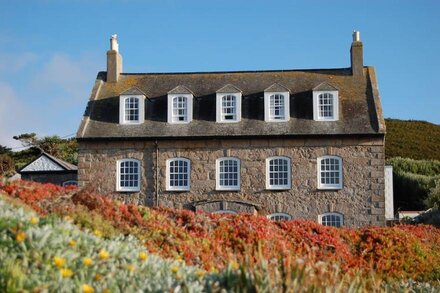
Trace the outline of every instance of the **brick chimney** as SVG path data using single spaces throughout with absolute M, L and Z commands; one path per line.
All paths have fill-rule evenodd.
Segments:
M 122 71 L 122 57 L 119 53 L 119 46 L 117 40 L 117 36 L 116 34 L 111 36 L 110 41 L 110 49 L 107 53 L 107 82 L 117 82 L 120 74 Z
M 352 73 L 353 77 L 363 77 L 364 73 L 363 72 L 363 45 L 360 39 L 360 35 L 359 31 L 354 31 L 353 34 L 353 41 L 351 47 L 350 54 L 351 52 L 351 65 Z

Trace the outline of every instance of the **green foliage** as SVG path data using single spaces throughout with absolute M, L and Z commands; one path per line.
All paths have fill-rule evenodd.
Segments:
M 102 216 L 92 211 L 89 211 L 83 207 L 79 207 L 71 211 L 69 215 L 77 225 L 88 230 L 93 231 L 100 231 L 96 233 L 102 234 L 103 237 L 110 238 L 115 237 L 123 232 L 117 229 L 108 221 L 102 218 Z
M 427 199 L 425 200 L 425 204 L 430 207 L 432 207 L 437 210 L 440 210 L 440 179 L 436 179 L 438 180 L 435 180 L 435 186 L 430 189 Z
M 394 200 L 397 210 L 423 210 L 432 207 L 431 202 L 427 200 L 430 190 L 435 187 L 435 181 L 440 179 L 440 161 L 432 160 L 416 160 L 397 157 L 386 160 L 388 164 L 393 166 L 394 192 Z
M 240 264 L 232 260 L 225 269 L 208 272 L 196 266 L 189 266 L 181 259 L 166 259 L 147 252 L 140 242 L 131 236 L 126 237 L 120 236 L 108 239 L 104 239 L 87 231 L 80 230 L 68 219 L 61 220 L 53 216 L 39 218 L 35 213 L 24 210 L 21 206 L 13 206 L 11 200 L 6 201 L 0 194 L 0 292 L 193 292 L 382 292 L 435 292 L 440 289 L 439 284 L 435 281 L 438 275 L 434 275 L 431 283 L 382 279 L 373 272 L 344 274 L 341 270 L 338 263 L 318 261 L 313 268 L 304 264 L 304 260 L 299 257 L 264 260 L 264 254 L 261 250 L 257 262 L 249 262 L 250 254 Z M 383 233 L 377 228 L 364 230 L 361 251 L 368 254 L 382 246 L 388 246 L 388 250 L 383 252 L 392 254 L 395 249 L 398 260 L 402 259 L 402 253 L 416 241 L 421 244 L 418 249 L 423 257 L 429 257 L 422 247 L 432 240 L 426 238 L 438 233 L 430 227 L 408 227 L 402 227 L 402 233 L 395 234 L 393 228 L 389 228 Z M 386 255 L 378 254 L 380 258 L 374 261 L 380 263 L 390 258 Z M 432 258 L 428 258 L 429 264 L 435 267 L 437 262 Z M 319 249 L 309 249 L 309 253 L 318 253 Z M 221 243 L 226 241 L 228 236 L 224 234 Z M 222 219 L 228 223 L 236 218 Z M 436 250 L 430 248 L 429 253 L 436 254 Z M 149 217 L 158 213 L 152 210 Z M 414 271 L 421 267 L 409 267 Z M 340 232 L 347 234 L 348 230 Z
M 395 157 L 387 160 L 387 164 L 391 164 L 395 170 L 399 170 L 399 172 L 402 172 L 422 175 L 429 176 L 433 176 L 440 175 L 440 161 L 434 160 L 416 160 L 408 158 Z
M 0 154 L 2 154 L 11 155 L 12 153 L 12 152 L 11 148 L 9 148 L 5 146 L 0 145 Z
M 385 152 L 387 158 L 398 157 L 403 157 L 415 159 L 429 159 L 440 160 L 440 126 L 424 121 L 407 121 L 395 119 L 385 119 L 387 131 L 386 137 Z
M 75 138 L 63 139 L 58 136 L 47 136 L 42 138 L 38 138 L 35 133 L 26 133 L 13 137 L 20 141 L 24 146 L 29 148 L 12 154 L 15 161 L 15 167 L 17 171 L 33 160 L 43 152 L 45 152 L 51 155 L 73 164 L 77 164 L 78 145 Z
M 17 171 L 24 167 L 27 164 L 38 157 L 38 155 L 42 152 L 38 149 L 33 147 L 27 149 L 16 152 L 13 153 L 13 157 L 15 164 L 15 170 Z

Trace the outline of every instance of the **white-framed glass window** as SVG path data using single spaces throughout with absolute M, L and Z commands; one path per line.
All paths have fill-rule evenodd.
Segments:
M 182 123 L 189 123 L 192 119 L 192 105 L 193 99 L 191 94 L 168 94 L 168 122 L 177 124 Z
M 221 158 L 216 160 L 216 190 L 240 190 L 240 160 L 237 158 L 230 157 Z
M 140 161 L 133 159 L 124 159 L 117 161 L 117 191 L 135 192 L 140 191 L 140 176 L 141 178 L 140 169 Z
M 291 189 L 291 167 L 290 158 L 284 157 L 271 157 L 266 159 L 266 189 Z
M 120 124 L 139 124 L 144 122 L 144 102 L 145 96 L 139 95 L 120 95 Z
M 325 156 L 318 158 L 318 189 L 342 189 L 343 184 L 342 169 L 342 159 L 337 156 Z
M 287 221 L 292 219 L 292 216 L 288 215 L 290 214 L 282 213 L 275 213 L 267 215 L 267 218 L 273 221 Z
M 190 160 L 183 158 L 174 158 L 167 160 L 167 190 L 176 191 L 186 191 L 190 190 Z
M 226 123 L 230 123 L 237 122 L 241 121 L 241 93 L 217 93 L 217 122 Z
M 334 212 L 330 213 L 325 213 L 321 215 L 318 216 L 318 222 L 323 225 L 326 226 L 339 227 L 343 226 L 343 215 L 339 213 L 335 213 Z
M 339 114 L 338 91 L 313 91 L 314 116 L 314 120 L 321 121 L 335 121 L 339 119 Z
M 62 183 L 63 188 L 65 186 L 77 186 L 78 184 L 76 180 L 69 180 Z
M 265 92 L 265 121 L 272 122 L 282 122 L 290 120 L 290 115 L 289 104 L 290 96 L 289 92 Z

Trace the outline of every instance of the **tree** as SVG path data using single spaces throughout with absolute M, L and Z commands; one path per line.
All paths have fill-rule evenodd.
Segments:
M 11 155 L 12 153 L 12 152 L 11 148 L 9 148 L 5 146 L 0 145 L 0 155 L 3 154 Z
M 77 164 L 77 158 L 78 146 L 75 138 L 65 139 L 61 138 L 58 136 L 47 136 L 39 139 L 35 133 L 25 133 L 12 137 L 15 139 L 20 141 L 22 145 L 30 148 L 13 154 L 16 162 L 16 169 L 20 168 L 34 159 L 41 153 L 44 152 L 68 162 L 73 164 Z
M 427 199 L 425 200 L 425 204 L 428 206 L 438 210 L 440 209 L 440 179 L 439 179 L 435 181 L 435 185 L 434 187 L 430 189 Z

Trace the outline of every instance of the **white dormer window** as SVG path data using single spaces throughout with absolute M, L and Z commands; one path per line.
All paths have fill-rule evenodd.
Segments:
M 168 94 L 168 123 L 178 124 L 181 123 L 188 123 L 192 121 L 193 105 L 193 95 L 186 87 L 182 86 L 178 86 L 172 90 Z
M 289 121 L 290 117 L 290 94 L 287 88 L 283 86 L 278 84 L 274 84 L 265 90 L 264 95 L 265 119 L 265 121 L 270 122 L 282 122 Z
M 120 118 L 119 120 L 120 124 L 140 124 L 144 122 L 144 104 L 145 96 L 141 95 L 120 95 Z
M 314 116 L 314 120 L 319 121 L 335 121 L 339 120 L 339 111 L 338 90 L 332 86 L 324 83 L 314 88 L 313 93 L 313 103 L 314 111 L 313 109 Z
M 230 123 L 237 122 L 241 121 L 241 104 L 242 96 L 240 90 L 234 86 L 229 84 L 223 87 L 217 91 L 216 98 L 216 121 L 220 123 Z

